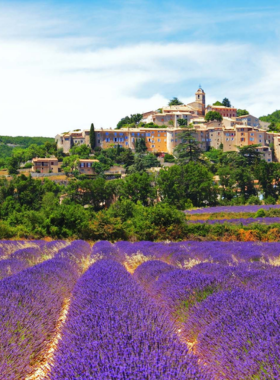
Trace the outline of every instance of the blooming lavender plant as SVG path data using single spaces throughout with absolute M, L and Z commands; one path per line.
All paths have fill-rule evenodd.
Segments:
M 99 380 L 114 379 L 160 379 L 164 380 L 189 379 L 205 379 L 209 377 L 200 373 L 196 359 L 188 353 L 186 348 L 173 333 L 173 328 L 163 312 L 154 305 L 142 289 L 134 281 L 121 264 L 111 260 L 101 260 L 93 264 L 90 268 L 80 279 L 75 287 L 67 321 L 62 334 L 62 338 L 55 356 L 54 365 L 49 376 L 50 380 L 63 379 L 73 380 L 78 378 Z
M 209 207 L 200 209 L 186 210 L 185 213 L 188 214 L 192 215 L 196 214 L 215 213 L 225 212 L 227 213 L 232 212 L 236 213 L 247 212 L 256 212 L 260 209 L 268 210 L 272 208 L 276 209 L 280 208 L 280 205 L 248 205 L 244 206 L 223 206 Z

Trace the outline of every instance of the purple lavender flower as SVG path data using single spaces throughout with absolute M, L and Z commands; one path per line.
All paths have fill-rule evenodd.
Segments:
M 200 373 L 196 359 L 188 353 L 185 345 L 179 342 L 173 331 L 173 327 L 162 310 L 158 309 L 151 301 L 143 290 L 135 283 L 130 274 L 126 272 L 123 266 L 113 260 L 101 260 L 93 264 L 90 268 L 79 280 L 74 290 L 73 297 L 64 331 L 56 354 L 53 368 L 49 377 L 51 380 L 62 379 L 75 379 L 79 378 L 100 380 L 111 379 L 160 379 L 164 380 L 187 379 L 205 379 L 209 377 Z

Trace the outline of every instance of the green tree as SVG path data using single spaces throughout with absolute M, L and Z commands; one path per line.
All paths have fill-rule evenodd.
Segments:
M 179 209 L 185 209 L 185 204 L 191 202 L 196 207 L 216 204 L 217 200 L 217 188 L 213 180 L 213 176 L 206 167 L 198 163 L 190 162 L 186 165 L 182 166 L 175 165 L 167 169 L 161 169 L 157 178 L 158 193 L 162 201 L 171 205 L 173 205 Z
M 145 207 L 153 203 L 155 199 L 156 195 L 156 190 L 152 183 L 152 177 L 145 172 L 143 173 L 134 173 L 126 177 L 121 183 L 119 191 L 119 195 L 121 200 L 125 199 L 129 199 L 136 204 L 139 200 Z
M 121 128 L 126 126 L 130 124 L 135 124 L 137 125 L 141 120 L 143 116 L 143 115 L 138 113 L 138 114 L 129 115 L 131 116 L 129 117 L 127 116 L 121 119 L 118 123 L 116 129 L 121 129 Z
M 71 172 L 77 171 L 78 170 L 79 162 L 79 156 L 77 155 L 73 155 L 63 158 L 63 162 L 61 167 L 67 175 Z
M 181 141 L 177 146 L 174 151 L 174 155 L 176 158 L 178 163 L 182 165 L 186 164 L 191 161 L 200 161 L 200 157 L 202 153 L 202 151 L 197 140 L 196 139 L 195 134 L 195 130 L 188 129 L 183 131 L 178 135 L 178 138 L 182 140 Z
M 90 129 L 90 146 L 92 150 L 94 150 L 96 142 L 95 135 L 95 130 L 94 125 L 92 122 Z
M 277 110 L 271 114 L 266 115 L 268 116 L 263 116 L 259 118 L 261 120 L 266 122 L 275 123 L 280 123 L 280 110 Z
M 81 144 L 83 145 L 79 145 L 73 146 L 70 150 L 70 155 L 76 155 L 83 159 L 88 159 L 90 154 L 91 150 L 86 144 Z
M 19 162 L 17 158 L 15 157 L 11 157 L 9 161 L 8 167 L 8 171 L 9 175 L 15 175 L 19 173 L 18 168 L 19 170 Z
M 265 198 L 272 197 L 276 199 L 277 197 L 277 193 L 276 195 L 277 188 L 274 183 L 275 182 L 275 178 L 279 177 L 279 164 L 272 163 L 268 163 L 264 160 L 262 160 L 257 166 L 255 170 L 255 175 L 257 180 L 258 180 Z
M 131 149 L 129 148 L 130 149 L 125 149 L 120 155 L 120 163 L 121 161 L 124 165 L 125 169 L 126 169 L 130 166 L 134 164 L 134 155 Z
M 178 123 L 180 127 L 186 127 L 188 124 L 187 119 L 181 119 L 181 118 L 177 120 Z
M 224 104 L 219 101 L 215 101 L 217 102 L 213 103 L 213 106 L 224 106 L 222 105 Z
M 227 107 L 231 107 L 231 104 L 228 98 L 224 98 L 222 102 L 223 106 Z
M 164 162 L 170 163 L 174 163 L 175 161 L 175 157 L 173 155 L 166 153 L 164 156 Z
M 237 115 L 238 117 L 242 116 L 249 115 L 249 112 L 245 109 L 241 110 L 243 109 L 238 109 L 237 111 Z
M 146 143 L 144 138 L 140 138 L 139 140 L 137 137 L 135 144 L 135 152 L 138 153 L 143 153 L 147 151 L 147 148 Z
M 219 176 L 220 190 L 221 199 L 224 200 L 232 200 L 236 195 L 235 187 L 236 183 L 235 177 L 233 175 L 233 169 L 228 166 L 223 166 L 218 169 L 217 174 Z
M 240 147 L 238 147 L 239 151 L 239 157 L 241 158 L 239 166 L 245 165 L 251 167 L 255 166 L 259 164 L 263 156 L 262 152 L 257 151 L 258 145 L 256 144 L 252 145 L 251 145 Z
M 205 120 L 208 122 L 212 121 L 216 121 L 221 122 L 223 119 L 222 115 L 219 112 L 215 111 L 209 111 L 205 116 Z
M 254 182 L 254 177 L 248 168 L 244 167 L 238 167 L 234 172 L 234 178 L 236 182 L 237 186 L 239 190 L 239 194 L 245 199 L 249 199 L 249 197 L 253 195 L 256 197 L 257 193 Z
M 176 97 L 172 97 L 174 98 L 170 100 L 168 104 L 170 106 L 183 105 L 183 103 Z

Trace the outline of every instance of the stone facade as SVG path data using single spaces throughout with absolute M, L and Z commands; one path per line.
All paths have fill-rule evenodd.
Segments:
M 55 158 L 34 158 L 32 161 L 33 166 L 32 167 L 32 172 L 39 173 L 47 174 L 48 173 L 58 173 L 58 159 L 54 157 Z

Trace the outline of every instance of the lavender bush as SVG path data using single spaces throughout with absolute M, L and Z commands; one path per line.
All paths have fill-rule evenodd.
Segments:
M 80 257 L 90 253 L 90 247 L 86 242 L 76 241 L 67 247 L 67 252 L 64 248 L 57 253 L 55 257 L 31 268 L 22 271 L 15 275 L 0 281 L 0 324 L 1 328 L 0 361 L 0 379 L 7 380 L 22 379 L 33 371 L 37 364 L 42 360 L 55 332 L 57 323 L 65 301 L 69 298 L 80 273 Z M 27 261 L 17 259 L 22 256 L 16 254 L 13 260 L 22 263 Z M 30 257 L 29 252 L 24 252 L 25 259 Z M 31 251 L 32 258 L 35 252 Z
M 96 263 L 81 277 L 75 288 L 67 322 L 55 358 L 54 365 L 49 378 L 53 380 L 60 379 L 75 379 L 79 378 L 100 380 L 111 379 L 160 379 L 164 380 L 187 379 L 205 379 L 209 377 L 201 375 L 195 358 L 187 352 L 186 347 L 181 343 L 173 332 L 172 326 L 163 312 L 154 305 L 134 281 L 121 264 L 111 260 L 101 260 Z
M 195 214 L 216 213 L 224 212 L 227 213 L 234 212 L 232 213 L 251 212 L 256 212 L 260 209 L 268 210 L 271 208 L 276 209 L 280 208 L 280 205 L 248 205 L 244 206 L 220 206 L 204 208 L 200 209 L 188 210 L 185 211 L 186 214 L 194 215 Z

